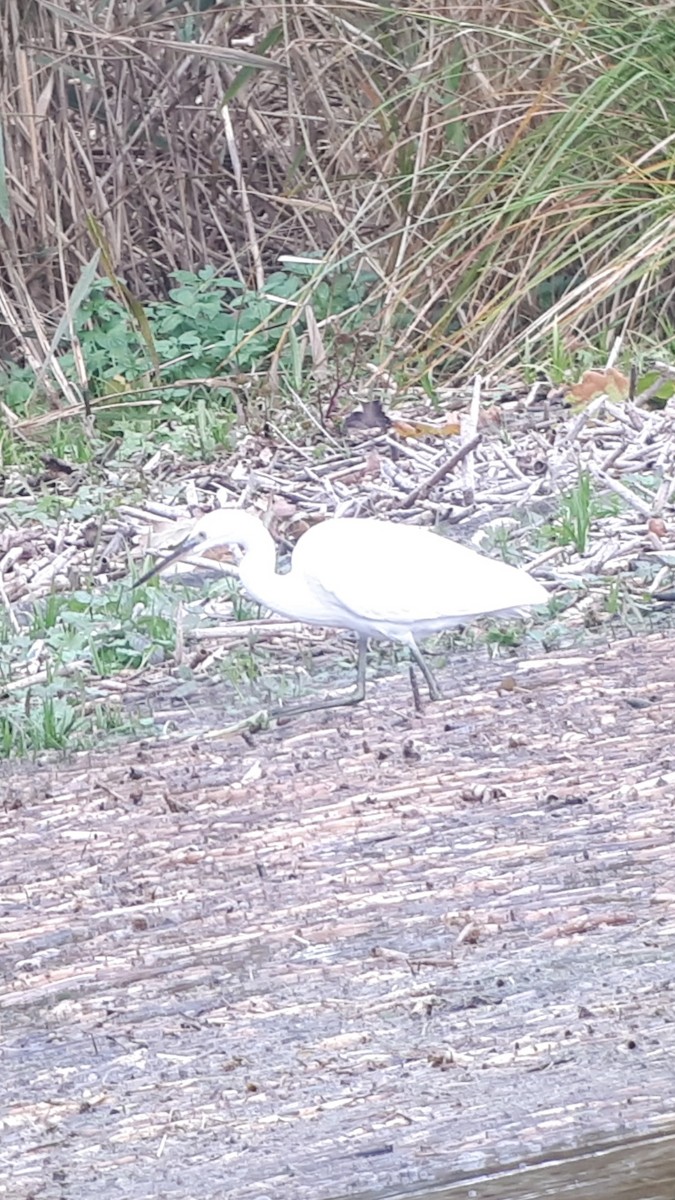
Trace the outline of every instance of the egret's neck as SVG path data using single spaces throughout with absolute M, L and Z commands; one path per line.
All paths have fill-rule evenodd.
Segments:
M 270 534 L 259 521 L 255 521 L 247 532 L 246 543 L 243 547 L 244 553 L 239 566 L 239 577 L 247 592 L 258 602 L 274 611 L 285 613 L 279 604 L 284 594 L 284 577 L 276 573 L 276 546 Z

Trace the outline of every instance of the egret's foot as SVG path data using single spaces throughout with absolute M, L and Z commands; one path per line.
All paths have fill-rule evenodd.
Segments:
M 214 740 L 234 736 L 245 732 L 254 733 L 259 732 L 269 727 L 273 713 L 266 710 L 258 710 L 258 711 L 230 725 L 214 730 L 207 731 L 203 736 L 203 740 Z
M 366 636 L 359 636 L 358 643 L 357 678 L 356 686 L 352 692 L 340 696 L 321 699 L 310 699 L 299 704 L 283 705 L 269 710 L 270 718 L 282 720 L 286 718 L 291 718 L 308 713 L 342 707 L 354 706 L 364 700 L 366 688 L 366 674 L 367 640 Z
M 300 704 L 282 705 L 268 711 L 270 719 L 277 720 L 299 716 L 307 713 L 333 709 L 335 708 L 353 706 L 364 700 L 364 694 L 357 690 L 344 696 L 310 700 Z

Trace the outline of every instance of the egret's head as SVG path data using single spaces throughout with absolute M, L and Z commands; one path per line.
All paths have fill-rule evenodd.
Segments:
M 178 560 L 196 553 L 201 554 L 216 547 L 246 544 L 248 539 L 244 536 L 252 520 L 256 524 L 256 520 L 242 510 L 234 509 L 217 509 L 199 518 L 190 532 L 176 548 L 158 562 L 135 582 L 134 587 L 140 586 Z

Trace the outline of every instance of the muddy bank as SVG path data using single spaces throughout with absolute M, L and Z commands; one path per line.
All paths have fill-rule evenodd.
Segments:
M 71 760 L 2 767 L 2 1093 L 5 1101 L 0 1158 L 0 1196 L 53 1198 L 218 1196 L 307 1200 L 436 1182 L 488 1166 L 671 1127 L 675 1102 L 675 689 L 671 637 L 659 634 L 520 663 L 480 664 L 447 682 L 450 698 L 417 718 L 404 680 L 379 683 L 362 709 L 307 717 L 248 739 L 176 738 Z

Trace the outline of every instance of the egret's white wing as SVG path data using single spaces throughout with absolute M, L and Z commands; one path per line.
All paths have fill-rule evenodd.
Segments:
M 293 570 L 300 573 L 318 602 L 336 614 L 342 612 L 364 620 L 391 636 L 392 628 L 440 628 L 482 614 L 497 613 L 547 602 L 547 592 L 528 574 L 419 527 L 390 524 L 371 519 L 333 519 L 311 529 L 302 537 L 293 555 Z

